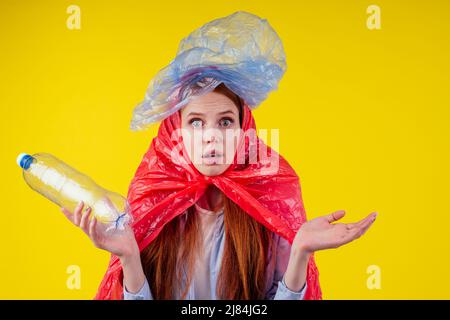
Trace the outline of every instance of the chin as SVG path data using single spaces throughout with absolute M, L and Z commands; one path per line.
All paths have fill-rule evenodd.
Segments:
M 203 164 L 196 167 L 199 172 L 206 176 L 216 176 L 221 174 L 226 171 L 226 169 L 230 166 L 228 165 L 221 164 L 205 165 Z

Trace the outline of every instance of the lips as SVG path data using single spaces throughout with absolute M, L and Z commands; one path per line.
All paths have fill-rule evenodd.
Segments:
M 212 150 L 207 152 L 201 157 L 206 158 L 215 158 L 222 157 L 223 155 L 222 153 L 216 150 Z

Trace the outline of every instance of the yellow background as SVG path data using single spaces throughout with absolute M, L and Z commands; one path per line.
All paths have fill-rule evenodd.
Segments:
M 110 254 L 95 248 L 84 234 L 69 223 L 57 206 L 27 187 L 14 160 L 20 152 L 49 152 L 94 178 L 100 185 L 125 195 L 130 181 L 158 126 L 144 132 L 129 131 L 132 109 L 143 99 L 150 78 L 174 57 L 179 41 L 204 23 L 241 9 L 268 19 L 283 41 L 287 57 L 287 71 L 277 90 L 254 112 L 258 128 L 280 128 L 280 151 L 301 177 L 304 200 L 309 219 L 341 209 L 348 211 L 344 222 L 356 221 L 373 211 L 379 211 L 379 217 L 371 229 L 360 239 L 339 249 L 316 252 L 324 299 L 450 299 L 449 216 L 449 109 L 450 5 L 448 1 L 263 1 L 259 0 L 195 1 L 1 1 L 0 18 L 1 190 L 2 210 L 0 272 L 0 299 L 92 299 L 106 269 Z M 381 30 L 368 30 L 366 8 L 372 3 L 381 7 Z M 81 30 L 68 30 L 66 8 L 73 3 L 81 8 Z M 68 265 L 78 265 L 81 269 L 81 290 L 69 290 L 66 285 Z M 369 290 L 366 285 L 368 265 L 378 265 L 381 271 L 381 290 Z

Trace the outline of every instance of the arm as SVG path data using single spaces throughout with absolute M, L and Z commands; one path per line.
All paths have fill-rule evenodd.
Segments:
M 123 286 L 124 300 L 151 300 L 153 299 L 148 282 L 145 275 L 143 271 L 142 265 L 139 253 L 135 253 L 130 256 L 122 257 L 120 259 L 122 265 L 123 273 Z
M 303 300 L 306 292 L 307 286 L 306 281 L 305 283 L 301 290 L 295 291 L 289 288 L 286 284 L 285 279 L 285 275 L 280 282 L 279 280 L 277 291 L 273 299 L 274 300 Z
M 269 261 L 272 259 L 272 254 L 275 254 L 275 257 L 272 284 L 266 294 L 266 299 L 281 300 L 303 300 L 306 292 L 307 286 L 306 281 L 303 286 L 297 289 L 290 283 L 286 284 L 288 274 L 298 266 L 291 257 L 291 245 L 287 240 L 277 235 L 275 235 L 273 252 L 270 252 Z
M 123 292 L 124 296 L 124 300 L 153 300 L 153 298 L 147 279 L 144 279 L 144 283 L 141 289 L 136 293 L 132 293 L 128 292 L 125 286 Z
M 62 211 L 71 222 L 82 229 L 90 238 L 95 246 L 116 255 L 121 261 L 123 272 L 124 299 L 153 299 L 145 276 L 143 270 L 141 262 L 139 249 L 132 228 L 127 223 L 124 230 L 120 232 L 106 233 L 106 225 L 102 224 L 97 225 L 97 219 L 94 217 L 90 219 L 91 209 L 87 208 L 82 214 L 84 203 L 80 202 L 75 210 L 73 214 L 64 208 L 61 208 Z
M 291 250 L 290 257 L 287 269 L 284 278 L 286 286 L 290 288 L 294 291 L 298 291 L 306 286 L 306 279 L 308 262 L 311 254 L 302 250 L 297 250 L 295 249 Z
M 310 221 L 305 222 L 299 229 L 294 239 L 292 244 L 288 266 L 285 275 L 285 285 L 295 291 L 306 286 L 306 279 L 308 263 L 311 256 L 315 251 L 331 248 L 337 248 L 358 238 L 365 233 L 375 220 L 377 213 L 375 212 L 358 222 L 347 224 L 341 223 L 331 224 L 340 219 L 345 215 L 345 211 L 338 211 L 328 215 L 316 218 Z

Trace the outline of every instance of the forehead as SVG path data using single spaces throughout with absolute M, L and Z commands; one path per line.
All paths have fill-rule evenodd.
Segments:
M 226 110 L 237 116 L 239 111 L 234 101 L 225 95 L 219 92 L 212 91 L 206 94 L 194 98 L 185 106 L 181 110 L 181 114 L 185 116 L 189 115 L 190 113 L 194 113 L 208 115 L 218 115 L 223 114 Z

